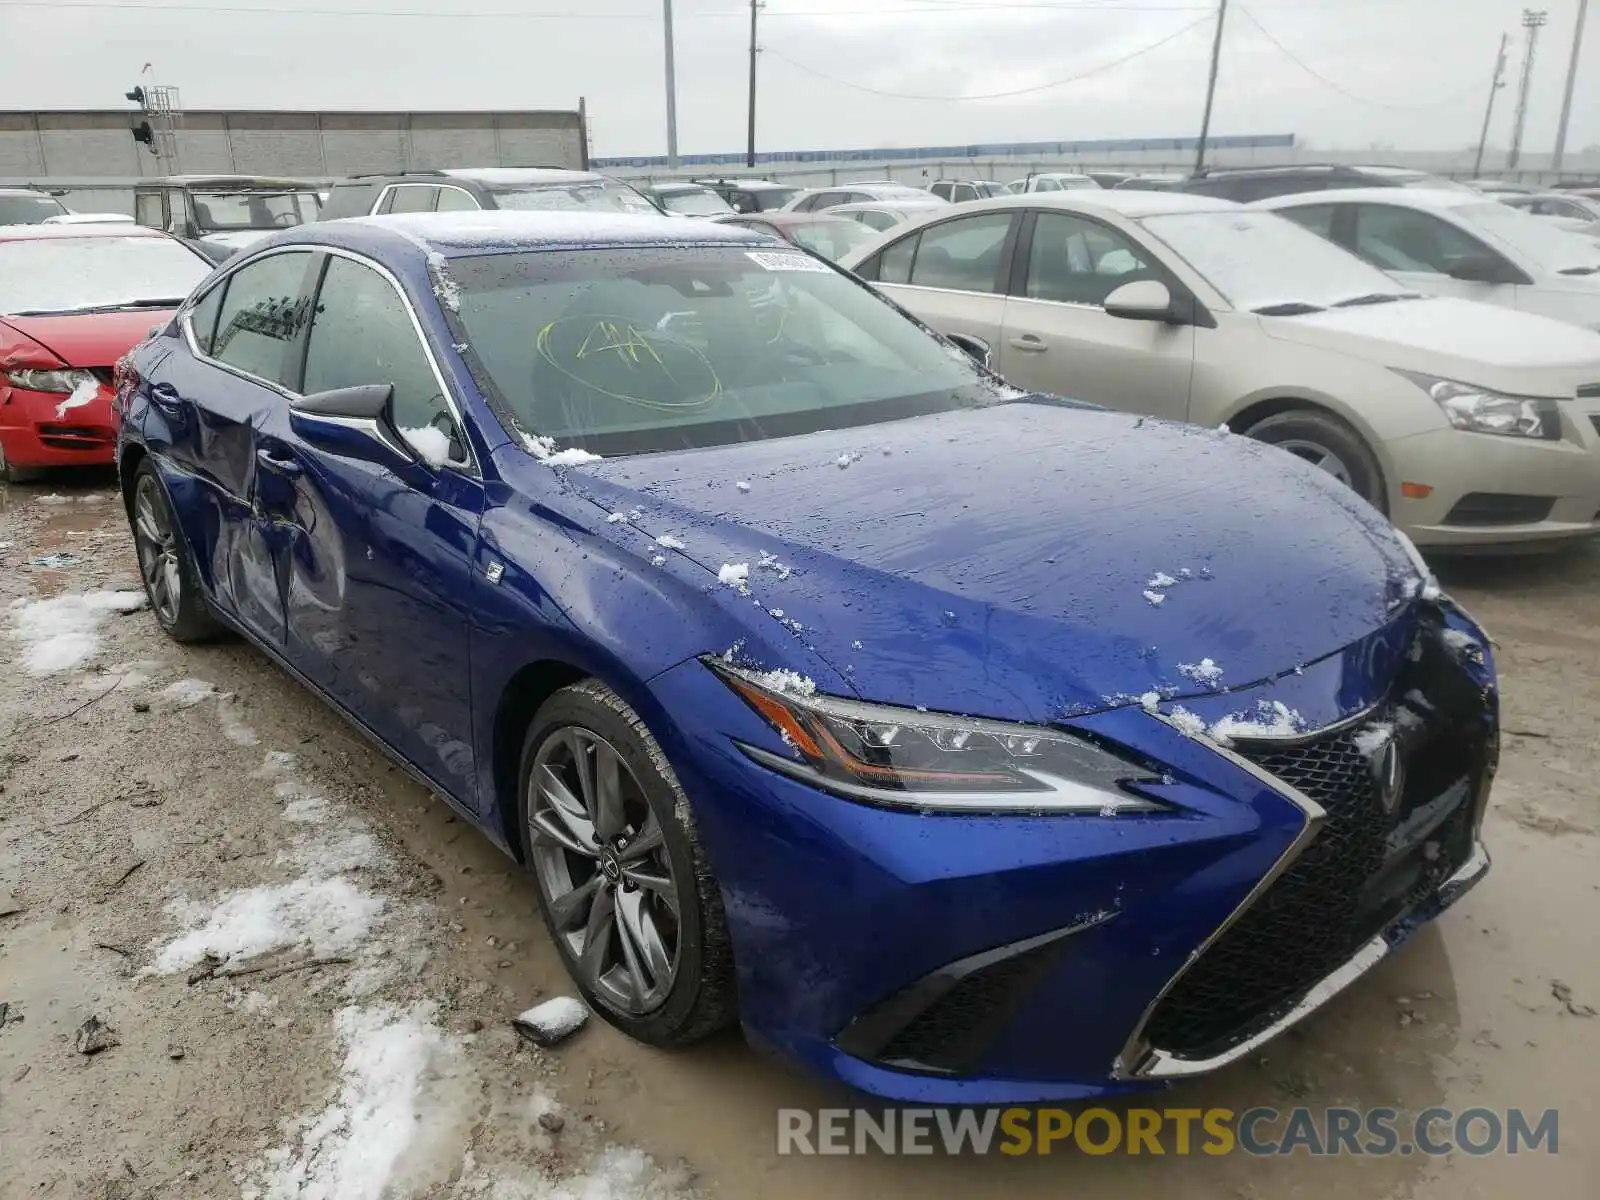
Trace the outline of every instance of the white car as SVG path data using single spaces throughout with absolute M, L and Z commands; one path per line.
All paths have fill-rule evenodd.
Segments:
M 856 202 L 834 206 L 827 210 L 830 214 L 851 219 L 873 230 L 881 232 L 910 219 L 938 211 L 948 211 L 951 202 L 926 194 L 922 199 L 904 198 Z
M 1100 184 L 1088 174 L 1064 172 L 1031 173 L 1021 181 L 1017 181 L 1009 186 L 1017 193 L 1055 192 L 1081 190 L 1100 190 Z
M 1452 190 L 1379 188 L 1296 194 L 1257 201 L 1252 207 L 1272 210 L 1345 247 L 1417 290 L 1489 303 L 1600 330 L 1600 242 L 1476 193 Z
M 859 182 L 803 192 L 784 205 L 786 211 L 812 212 L 832 208 L 842 204 L 881 200 L 890 200 L 898 202 L 933 201 L 949 205 L 926 191 L 909 185 L 889 182 Z
M 1279 447 L 1348 484 L 1420 544 L 1454 548 L 1552 544 L 1600 533 L 1600 335 L 1548 319 L 1446 298 L 1427 297 L 1275 214 L 1187 193 L 1112 190 L 1018 195 L 966 204 L 892 229 L 839 261 L 1020 388 L 1233 431 Z M 1185 486 L 1175 480 L 1129 480 L 1130 486 Z

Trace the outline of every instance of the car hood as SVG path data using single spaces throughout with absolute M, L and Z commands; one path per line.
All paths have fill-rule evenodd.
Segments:
M 1303 316 L 1261 318 L 1263 331 L 1274 338 L 1361 357 L 1383 366 L 1405 369 L 1485 386 L 1514 394 L 1571 397 L 1578 385 L 1600 381 L 1600 333 L 1546 317 L 1453 298 L 1435 297 L 1324 311 Z
M 1417 587 L 1409 558 L 1382 517 L 1327 476 L 1270 447 L 1221 432 L 1037 399 L 852 430 L 600 462 L 568 473 L 569 485 L 617 517 L 598 526 L 616 537 L 667 537 L 658 554 L 684 556 L 668 568 L 691 570 L 771 650 L 796 642 L 795 662 L 762 662 L 772 668 L 809 662 L 808 647 L 865 699 L 1037 721 L 1123 704 L 1154 688 L 1179 696 L 1209 690 L 1194 667 L 1211 658 L 1230 688 L 1271 678 L 1346 648 L 1388 624 Z
M 71 367 L 110 367 L 131 348 L 144 340 L 153 328 L 169 322 L 175 309 L 139 309 L 125 311 L 53 316 L 5 316 L 3 322 L 46 348 Z

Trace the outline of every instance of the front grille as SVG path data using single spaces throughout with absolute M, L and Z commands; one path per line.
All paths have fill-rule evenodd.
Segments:
M 1327 814 L 1321 829 L 1288 868 L 1177 980 L 1155 1008 L 1144 1032 L 1149 1044 L 1181 1057 L 1202 1059 L 1220 1054 L 1280 1018 L 1316 984 L 1429 896 L 1469 857 L 1477 798 L 1492 757 L 1493 722 L 1486 719 L 1486 701 L 1439 644 L 1404 670 L 1392 693 L 1408 699 L 1382 708 L 1365 723 L 1298 745 L 1238 742 L 1237 752 L 1321 805 Z M 1405 783 L 1391 810 L 1385 806 L 1370 748 L 1380 723 L 1390 729 L 1405 768 Z M 1432 688 L 1417 683 L 1442 672 L 1451 674 Z
M 1492 493 L 1470 493 L 1456 503 L 1445 518 L 1444 524 L 1462 526 L 1488 526 L 1538 523 L 1548 518 L 1555 502 L 1554 497 Z

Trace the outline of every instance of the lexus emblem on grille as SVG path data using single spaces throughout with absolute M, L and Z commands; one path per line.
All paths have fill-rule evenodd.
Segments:
M 1392 739 L 1385 744 L 1375 765 L 1379 794 L 1385 812 L 1393 814 L 1399 803 L 1405 787 L 1405 766 L 1399 745 Z

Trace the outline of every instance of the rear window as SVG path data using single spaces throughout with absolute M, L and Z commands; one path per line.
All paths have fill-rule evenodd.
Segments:
M 86 237 L 0 242 L 0 314 L 55 314 L 116 309 L 177 307 L 195 286 L 210 273 L 212 264 L 176 241 L 163 237 Z
M 290 228 L 317 220 L 320 214 L 320 199 L 314 191 L 252 191 L 231 192 L 192 192 L 191 201 L 198 229 L 207 233 Z
M 322 211 L 322 219 L 346 218 L 370 214 L 383 186 L 381 181 L 335 184 Z
M 0 196 L 0 225 L 17 224 L 38 224 L 50 217 L 65 214 L 68 210 L 59 202 L 50 196 Z

